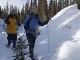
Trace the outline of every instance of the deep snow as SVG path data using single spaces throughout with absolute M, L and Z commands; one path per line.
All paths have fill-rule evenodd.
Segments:
M 80 49 L 80 39 L 79 41 L 80 37 L 80 10 L 77 9 L 77 5 L 75 4 L 76 5 L 72 5 L 63 9 L 57 14 L 52 18 L 50 19 L 53 21 L 51 21 L 46 25 L 41 28 L 40 27 L 40 32 L 41 34 L 37 37 L 35 45 L 34 54 L 36 59 L 39 60 L 80 60 L 80 51 L 79 53 Z M 7 48 L 6 49 L 7 39 L 7 34 L 6 34 L 4 29 L 2 29 L 4 28 L 0 26 L 1 30 L 0 28 L 0 34 L 1 32 L 0 37 L 0 60 L 13 60 L 12 55 L 13 57 L 13 53 L 11 49 Z M 23 26 L 21 26 L 18 31 L 18 37 L 22 37 L 24 41 L 25 39 L 28 40 L 26 39 L 25 30 L 23 28 Z M 0 22 L 1 26 L 4 22 L 2 20 L 0 20 L 1 21 L 3 22 Z M 26 60 L 30 60 L 30 58 L 28 57 L 26 57 Z

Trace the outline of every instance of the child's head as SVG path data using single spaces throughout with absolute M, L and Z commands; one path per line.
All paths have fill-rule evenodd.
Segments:
M 31 7 L 31 12 L 36 13 L 34 14 L 38 13 L 38 7 L 34 6 Z

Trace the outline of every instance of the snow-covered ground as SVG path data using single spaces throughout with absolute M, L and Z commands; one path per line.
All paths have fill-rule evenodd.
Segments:
M 80 49 L 80 10 L 77 9 L 77 5 L 76 4 L 71 6 L 70 6 L 63 9 L 51 19 L 53 21 L 51 21 L 46 25 L 41 28 L 40 27 L 40 32 L 41 34 L 37 37 L 35 45 L 34 54 L 36 59 L 39 60 L 80 60 L 80 51 L 79 53 Z M 0 37 L 0 60 L 13 60 L 13 51 L 11 49 L 7 48 L 6 49 L 7 39 L 7 35 L 2 27 L 0 25 L 1 30 L 0 28 L 0 34 L 1 32 Z M 23 26 L 21 26 L 18 31 L 18 37 L 22 37 L 24 41 L 26 39 L 25 30 L 24 32 Z M 32 60 L 29 58 L 27 56 L 25 60 Z M 0 22 L 0 24 L 2 24 L 5 22 Z

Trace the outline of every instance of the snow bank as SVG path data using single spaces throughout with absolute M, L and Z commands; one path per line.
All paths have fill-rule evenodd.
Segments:
M 46 26 L 42 28 L 41 33 L 38 37 L 36 41 L 35 48 L 35 54 L 36 56 L 40 56 L 42 58 L 40 59 L 47 60 L 52 60 L 53 57 L 53 60 L 57 60 L 55 59 L 56 57 L 56 53 L 58 48 L 60 47 L 59 53 L 57 54 L 57 58 L 58 57 L 63 60 L 67 60 L 65 59 L 69 57 L 67 57 L 71 51 L 72 47 L 73 46 L 74 46 L 74 50 L 76 48 L 75 45 L 76 44 L 77 47 L 77 44 L 75 43 L 72 42 L 74 39 L 75 41 L 74 36 L 80 29 L 80 11 L 78 8 L 77 10 L 77 5 L 75 4 L 76 5 L 72 5 L 63 9 L 51 19 L 53 20 L 49 22 L 47 26 L 46 24 Z M 63 53 L 61 52 L 60 54 L 60 50 L 61 51 L 64 49 L 59 46 L 63 45 L 61 46 L 65 45 L 64 51 Z M 67 43 L 63 43 L 65 44 L 62 43 L 67 41 L 71 41 Z M 70 44 L 71 42 L 72 46 L 70 48 Z M 73 60 L 73 57 L 69 58 L 71 59 L 72 58 Z M 72 52 L 77 51 L 75 50 Z M 67 55 L 66 53 L 67 51 Z M 49 58 L 46 58 L 47 57 Z
M 6 25 L 5 25 L 3 20 L 1 18 L 0 20 L 0 33 L 4 32 L 5 31 Z
M 80 44 L 76 43 L 77 42 L 68 41 L 64 43 L 60 48 L 60 50 L 58 56 L 56 60 L 80 60 Z
M 55 60 L 80 60 L 80 29 L 72 36 L 73 38 L 73 40 L 72 41 L 68 41 L 64 42 L 60 48 L 59 47 L 59 52 L 57 52 L 58 54 L 57 55 L 57 59 Z

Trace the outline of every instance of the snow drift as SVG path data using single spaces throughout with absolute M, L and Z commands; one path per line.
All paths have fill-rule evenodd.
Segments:
M 77 48 L 76 47 L 75 45 L 76 42 L 73 43 L 72 41 L 79 40 L 78 38 L 80 38 L 78 31 L 80 30 L 80 10 L 78 9 L 76 4 L 74 5 L 72 5 L 63 9 L 50 20 L 53 20 L 49 22 L 48 25 L 46 25 L 43 29 L 42 27 L 41 34 L 42 35 L 39 35 L 36 42 L 35 53 L 38 57 L 39 54 L 39 57 L 42 57 L 42 60 L 72 60 L 70 59 L 74 60 L 72 59 L 76 60 L 74 59 L 80 60 L 78 58 L 80 57 L 78 56 L 73 54 L 73 52 L 77 52 L 77 51 L 79 48 Z M 72 45 L 70 48 L 70 44 L 70 43 L 74 46 L 73 49 L 72 49 Z M 69 54 L 73 55 L 74 56 L 70 58 Z M 67 45 L 66 44 L 67 40 L 68 41 L 71 41 L 67 43 L 68 44 L 69 44 L 69 45 Z M 74 48 L 75 50 L 75 47 L 77 50 L 72 51 Z M 67 56 L 66 53 L 63 52 L 66 52 L 68 51 Z M 77 37 L 76 38 L 74 37 L 76 34 Z M 65 44 L 65 47 L 65 48 L 64 48 L 63 44 L 64 46 Z M 78 46 L 77 43 L 76 45 Z M 63 47 L 62 49 L 60 48 Z M 64 49 L 66 48 L 67 48 L 68 49 Z M 60 52 L 61 50 L 62 52 Z M 61 55 L 63 56 L 60 56 Z M 46 57 L 48 58 L 45 58 Z M 64 58 L 66 59 L 63 59 Z

